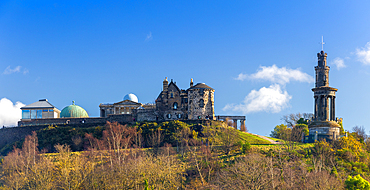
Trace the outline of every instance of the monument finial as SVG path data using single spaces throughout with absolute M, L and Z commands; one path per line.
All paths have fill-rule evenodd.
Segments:
M 322 52 L 323 50 L 323 45 L 325 44 L 323 40 L 323 35 L 322 37 L 322 41 L 320 43 L 322 46 Z

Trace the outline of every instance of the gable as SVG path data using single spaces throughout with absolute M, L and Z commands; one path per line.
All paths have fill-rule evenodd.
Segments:
M 180 90 L 175 83 L 171 82 L 168 86 L 168 91 L 172 91 L 179 92 L 180 94 Z
M 115 105 L 135 105 L 140 106 L 143 104 L 135 102 L 134 102 L 130 100 L 125 100 L 112 104 Z

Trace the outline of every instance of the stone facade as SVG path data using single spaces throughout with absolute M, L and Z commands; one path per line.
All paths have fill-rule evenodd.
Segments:
M 163 89 L 160 93 L 155 101 L 155 104 L 143 104 L 132 100 L 127 99 L 113 104 L 100 104 L 100 117 L 80 118 L 65 118 L 43 119 L 33 119 L 25 121 L 19 121 L 17 126 L 25 126 L 58 125 L 91 124 L 103 124 L 107 122 L 131 123 L 145 121 L 157 121 L 180 120 L 221 120 L 232 119 L 234 123 L 234 127 L 237 128 L 237 121 L 240 120 L 240 130 L 245 131 L 246 129 L 245 124 L 246 116 L 215 116 L 214 109 L 214 94 L 215 90 L 203 83 L 193 84 L 193 79 L 191 79 L 189 88 L 185 90 L 179 88 L 173 80 L 169 83 L 166 77 L 163 82 Z
M 314 116 L 309 124 L 309 135 L 311 140 L 319 140 L 321 136 L 328 140 L 336 140 L 339 136 L 339 129 L 340 127 L 335 116 L 335 101 L 337 89 L 335 88 L 329 87 L 329 72 L 330 68 L 327 64 L 327 53 L 325 53 L 322 51 L 317 54 L 318 60 L 318 66 L 315 67 L 316 79 L 315 88 L 313 88 L 315 104 L 314 107 Z
M 159 120 L 191 119 L 214 119 L 214 89 L 208 86 L 203 83 L 199 83 L 194 86 L 191 78 L 190 87 L 186 90 L 181 90 L 177 87 L 176 83 L 172 81 L 168 84 L 167 77 L 163 82 L 163 91 L 161 92 L 156 100 L 156 107 L 157 115 Z
M 205 84 L 201 83 L 188 89 L 189 107 L 188 111 L 188 115 L 189 119 L 210 119 L 214 118 L 214 90 L 211 88 L 207 88 Z
M 153 104 L 144 104 L 136 102 L 129 100 L 126 100 L 111 104 L 101 104 L 99 105 L 100 111 L 100 117 L 106 117 L 109 115 L 129 114 L 132 114 L 134 109 L 151 109 L 155 108 L 155 105 Z

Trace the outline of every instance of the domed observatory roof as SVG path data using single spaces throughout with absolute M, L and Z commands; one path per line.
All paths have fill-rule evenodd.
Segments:
M 125 95 L 123 100 L 128 100 L 138 103 L 138 97 L 135 95 L 131 93 L 126 95 Z
M 71 103 L 73 104 L 66 107 L 61 111 L 60 116 L 62 118 L 80 118 L 89 117 L 86 111 L 81 107 L 77 105 L 76 106 L 74 101 Z

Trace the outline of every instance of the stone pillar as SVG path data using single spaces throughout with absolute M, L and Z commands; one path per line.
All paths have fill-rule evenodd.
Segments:
M 245 120 L 243 119 L 241 120 L 240 121 L 241 125 L 240 130 L 246 132 Z
M 237 128 L 237 119 L 233 119 L 233 126 L 236 130 Z
M 315 98 L 315 102 L 314 115 L 314 119 L 317 120 L 318 116 L 317 118 L 318 110 L 318 97 L 317 96 L 313 97 Z
M 319 114 L 319 119 L 317 119 L 321 121 L 323 118 L 323 113 L 324 115 L 323 111 L 324 99 L 322 95 L 320 95 L 319 98 L 319 110 L 318 108 Z
M 334 122 L 335 119 L 335 96 L 332 96 L 332 106 L 331 104 L 332 108 L 332 116 Z
M 324 109 L 325 115 L 325 121 L 328 121 L 329 119 L 329 104 L 328 106 L 329 100 L 328 101 L 329 97 L 327 96 L 325 96 L 325 105 Z

